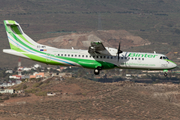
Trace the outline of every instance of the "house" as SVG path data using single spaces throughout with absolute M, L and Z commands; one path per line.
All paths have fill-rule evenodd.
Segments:
M 5 73 L 9 73 L 12 74 L 13 72 L 13 70 L 6 70 Z
M 34 68 L 41 68 L 41 65 L 37 64 L 36 65 L 35 63 Z
M 57 94 L 55 93 L 47 93 L 47 96 L 55 96 Z
M 23 71 L 30 71 L 31 69 L 32 68 L 25 67 L 24 66 Z
M 21 79 L 22 76 L 20 75 L 11 75 L 13 76 L 9 76 L 9 78 L 16 79 Z
M 35 72 L 32 76 L 31 74 L 29 78 L 39 78 L 44 77 L 44 72 L 40 72 L 40 73 Z
M 13 94 L 15 92 L 14 89 L 0 89 L 0 93 L 5 94 L 3 93 L 8 93 Z

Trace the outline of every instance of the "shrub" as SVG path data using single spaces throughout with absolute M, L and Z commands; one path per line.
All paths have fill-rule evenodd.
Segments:
M 26 93 L 35 93 L 41 90 L 39 88 L 35 88 L 33 89 L 25 90 Z
M 3 100 L 8 100 L 9 98 L 9 96 L 7 96 L 2 99 Z
M 17 97 L 17 94 L 11 94 L 10 97 Z
M 48 83 L 43 83 L 40 87 L 42 88 L 48 86 Z
M 27 87 L 27 85 L 25 84 L 21 84 L 19 85 L 15 88 L 16 92 L 18 90 L 26 89 Z
M 40 82 L 33 84 L 33 87 L 38 87 L 43 84 L 43 82 Z
M 39 96 L 46 96 L 47 94 L 47 92 L 45 91 L 42 91 L 38 92 L 34 95 Z
M 26 89 L 27 87 L 27 85 L 25 84 L 23 84 L 23 89 Z

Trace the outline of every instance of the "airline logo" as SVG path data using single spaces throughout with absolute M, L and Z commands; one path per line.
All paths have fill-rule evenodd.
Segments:
M 130 52 L 129 57 L 139 57 L 150 58 L 154 58 L 159 55 L 149 54 L 143 54 L 135 53 L 131 53 Z

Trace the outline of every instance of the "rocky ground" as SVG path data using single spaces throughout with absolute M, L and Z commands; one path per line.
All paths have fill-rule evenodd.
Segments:
M 60 48 L 67 48 L 71 49 L 73 47 L 77 49 L 81 48 L 82 49 L 88 49 L 92 41 L 102 41 L 105 47 L 109 47 L 118 48 L 118 45 L 120 41 L 123 49 L 140 46 L 148 45 L 152 44 L 147 40 L 144 40 L 144 39 L 138 36 L 135 36 L 124 30 L 100 30 L 98 31 L 92 31 L 88 33 L 74 33 L 57 37 L 54 38 L 42 39 L 38 41 L 39 43 L 55 47 Z
M 167 120 L 171 119 L 175 120 L 180 118 L 179 112 L 180 100 L 179 84 L 164 83 L 154 84 L 139 83 L 120 81 L 122 82 L 106 83 L 100 83 L 85 79 L 67 78 L 63 81 L 59 81 L 58 78 L 53 78 L 41 83 L 38 87 L 37 83 L 28 82 L 22 83 L 27 85 L 26 91 L 34 89 L 36 87 L 40 90 L 33 93 L 29 93 L 29 96 L 25 97 L 12 97 L 0 104 L 0 117 L 3 120 L 14 118 L 11 120 L 28 119 L 48 120 L 65 119 L 111 119 L 149 119 L 149 120 L 156 119 L 162 119 Z M 50 92 L 57 94 L 54 96 L 38 96 L 38 93 L 43 91 Z

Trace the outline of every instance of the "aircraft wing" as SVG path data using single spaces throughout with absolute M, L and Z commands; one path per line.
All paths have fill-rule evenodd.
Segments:
M 96 42 L 91 42 L 91 46 L 89 47 L 88 52 L 91 54 L 97 54 L 95 55 L 99 54 L 106 55 L 110 55 L 109 51 L 105 48 L 101 41 L 94 41 Z

